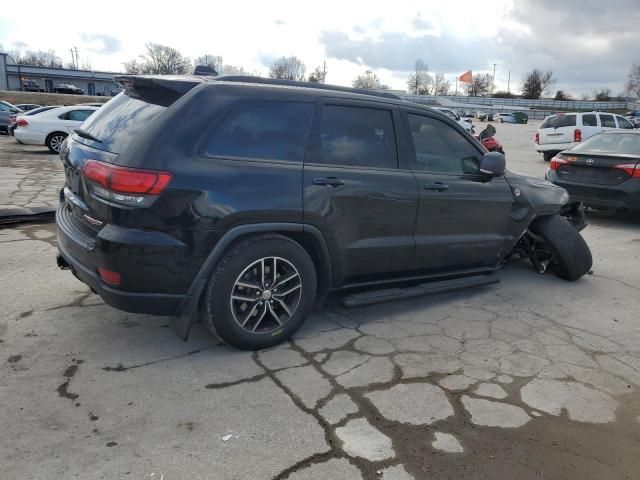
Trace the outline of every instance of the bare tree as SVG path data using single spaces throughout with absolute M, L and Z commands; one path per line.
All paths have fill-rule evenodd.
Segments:
M 598 90 L 597 89 L 593 91 L 594 100 L 599 101 L 607 101 L 611 100 L 611 89 L 607 88 L 602 88 Z
M 434 86 L 434 81 L 432 77 L 429 73 L 428 65 L 419 58 L 415 63 L 415 70 L 409 76 L 407 81 L 408 91 L 416 95 L 427 95 L 431 94 Z
M 171 47 L 153 43 L 148 43 L 146 46 L 147 51 L 146 55 L 141 55 L 138 60 L 134 59 L 123 64 L 127 73 L 136 74 L 184 74 L 189 73 L 192 69 L 192 64 L 188 57 L 183 56 L 178 50 Z
M 370 71 L 366 71 L 365 73 L 356 77 L 352 82 L 353 87 L 357 88 L 372 89 L 379 89 L 384 88 L 380 80 L 376 74 Z
M 471 83 L 465 84 L 465 89 L 468 96 L 487 96 L 490 92 L 493 78 L 491 74 L 485 73 L 487 74 L 476 74 L 474 75 Z
M 556 82 L 553 76 L 553 71 L 548 71 L 544 72 L 536 68 L 533 69 L 533 70 L 527 73 L 523 81 L 522 92 L 523 97 L 529 99 L 539 99 L 544 92 Z
M 571 95 L 562 90 L 557 90 L 557 91 L 554 97 L 554 100 L 571 100 Z
M 56 54 L 54 50 L 43 51 L 39 50 L 35 51 L 27 50 L 23 52 L 20 50 L 15 50 L 8 53 L 18 65 L 37 66 L 61 68 L 63 67 L 62 59 Z
M 322 67 L 318 66 L 311 72 L 308 78 L 308 81 L 314 83 L 325 83 L 326 79 L 326 76 L 327 72 L 325 67 L 321 68 Z
M 640 98 L 640 63 L 632 65 L 629 72 L 627 77 L 627 81 L 625 87 L 625 95 L 636 98 Z
M 269 76 L 270 78 L 303 81 L 305 78 L 306 67 L 303 61 L 295 56 L 291 56 L 289 57 L 281 57 L 275 60 L 270 67 Z
M 447 79 L 443 73 L 436 73 L 435 77 L 434 94 L 441 96 L 448 95 L 451 88 L 451 82 Z
M 203 65 L 211 68 L 217 72 L 218 74 L 222 74 L 223 68 L 223 60 L 222 56 L 218 56 L 210 54 L 205 54 L 194 59 L 194 65 Z

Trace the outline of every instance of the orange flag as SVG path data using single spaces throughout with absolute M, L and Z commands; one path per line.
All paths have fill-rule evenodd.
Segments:
M 472 72 L 473 71 L 469 70 L 460 75 L 458 79 L 458 80 L 463 83 L 471 83 L 473 82 L 472 77 Z

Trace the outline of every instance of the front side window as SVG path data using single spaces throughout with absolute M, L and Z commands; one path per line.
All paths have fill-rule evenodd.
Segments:
M 478 174 L 480 153 L 463 135 L 453 128 L 446 124 L 433 118 L 414 114 L 408 114 L 408 122 L 415 151 L 412 169 L 440 174 L 458 175 L 469 174 Z
M 583 126 L 587 126 L 596 127 L 597 125 L 597 119 L 595 114 L 584 114 L 582 117 L 583 122 Z
M 600 118 L 602 127 L 616 128 L 615 120 L 614 119 L 613 115 L 610 115 L 600 114 Z
M 313 103 L 269 101 L 248 101 L 240 104 L 227 116 L 216 130 L 205 148 L 204 155 L 211 156 L 264 159 L 302 162 L 306 147 L 314 107 Z
M 618 116 L 616 117 L 617 119 L 619 128 L 624 129 L 632 129 L 634 128 L 633 124 L 623 117 Z
M 314 162 L 324 164 L 370 168 L 397 168 L 397 158 L 396 141 L 391 110 L 335 105 L 324 105 L 320 125 L 319 150 Z

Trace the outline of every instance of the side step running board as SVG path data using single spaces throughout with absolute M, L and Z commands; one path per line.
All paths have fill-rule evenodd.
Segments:
M 408 298 L 431 294 L 446 292 L 465 288 L 498 283 L 501 280 L 497 274 L 489 274 L 485 275 L 476 275 L 467 277 L 424 283 L 409 287 L 403 288 L 392 288 L 380 290 L 370 291 L 348 295 L 343 298 L 342 302 L 345 307 L 352 307 L 361 306 Z

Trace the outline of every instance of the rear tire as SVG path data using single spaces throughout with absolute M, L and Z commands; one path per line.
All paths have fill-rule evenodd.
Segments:
M 203 321 L 209 331 L 226 343 L 242 350 L 257 350 L 271 347 L 284 341 L 297 331 L 314 307 L 317 287 L 317 279 L 314 264 L 306 250 L 293 240 L 280 235 L 269 234 L 249 238 L 239 243 L 226 253 L 215 269 L 208 283 L 203 301 Z
M 543 152 L 543 158 L 545 162 L 550 162 L 552 158 L 556 155 L 556 152 Z
M 550 267 L 557 276 L 568 281 L 574 281 L 590 271 L 592 264 L 592 256 L 589 248 L 579 231 L 565 218 L 559 215 L 539 217 L 530 225 L 530 230 L 544 239 L 547 245 L 554 255 L 555 259 L 551 262 Z
M 59 154 L 62 144 L 66 138 L 68 134 L 61 132 L 54 132 L 50 134 L 46 139 L 45 144 L 52 153 Z

